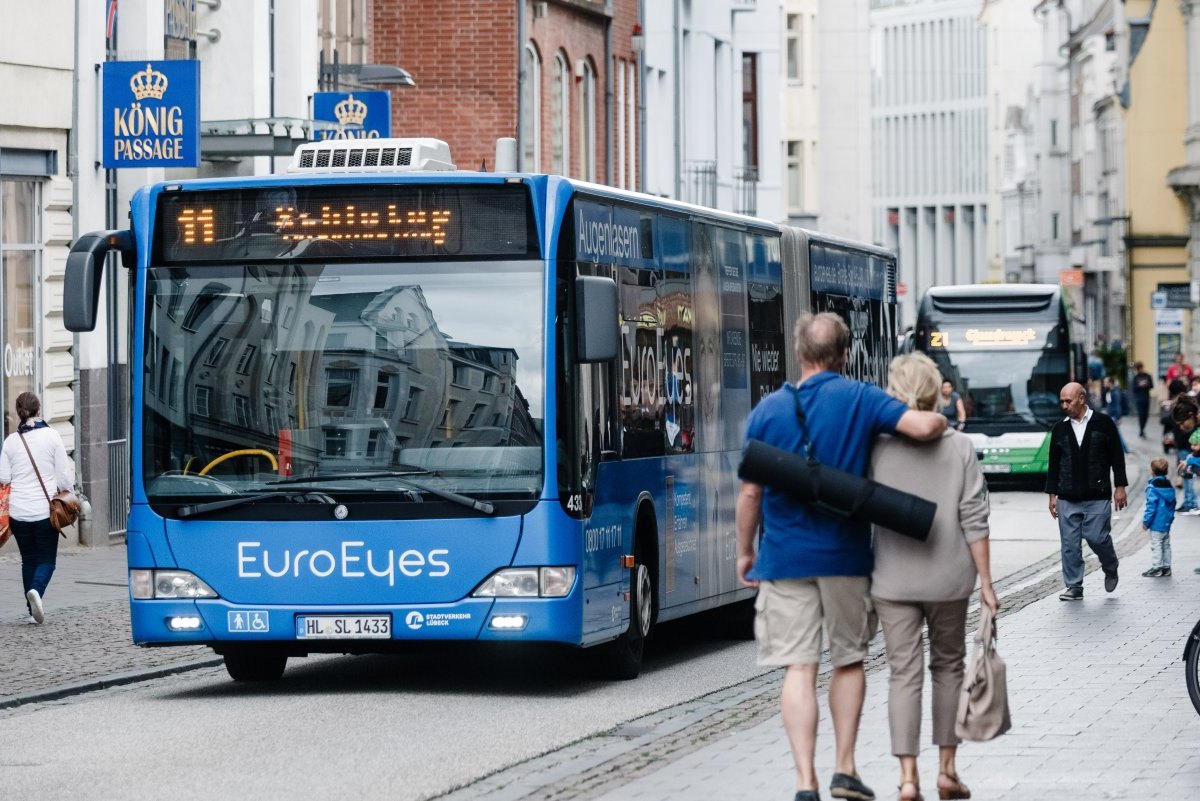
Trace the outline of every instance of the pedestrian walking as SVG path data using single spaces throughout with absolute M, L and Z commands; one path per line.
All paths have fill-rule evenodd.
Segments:
M 1177 378 L 1181 378 L 1186 382 L 1190 384 L 1194 374 L 1193 368 L 1186 362 L 1183 352 L 1175 352 L 1173 363 L 1169 366 L 1165 375 L 1165 379 L 1168 383 Z
M 1139 361 L 1134 364 L 1134 374 L 1131 386 L 1131 390 L 1138 420 L 1139 432 L 1139 437 L 1145 439 L 1145 428 L 1148 421 L 1151 393 L 1154 386 L 1153 377 L 1145 371 L 1143 363 Z
M 1117 433 L 1123 451 L 1128 454 L 1129 450 L 1120 433 L 1119 424 L 1127 409 L 1124 394 L 1115 378 L 1111 375 L 1104 378 L 1102 384 L 1102 409 L 1117 425 Z
M 868 588 L 873 565 L 869 525 L 804 505 L 776 489 L 743 480 L 737 504 L 737 572 L 743 584 L 759 588 L 755 626 L 759 665 L 785 667 L 780 708 L 797 770 L 795 801 L 820 801 L 814 761 L 818 716 L 816 685 L 824 631 L 834 668 L 827 695 L 835 734 L 835 763 L 830 789 L 833 798 L 872 800 L 875 794 L 858 776 L 854 753 L 865 690 L 864 660 L 875 624 Z M 798 453 L 808 453 L 827 465 L 862 477 L 866 472 L 871 446 L 879 434 L 896 432 L 917 440 L 936 439 L 946 428 L 946 418 L 938 412 L 912 410 L 877 387 L 842 377 L 850 341 L 849 329 L 838 314 L 802 314 L 795 326 L 795 349 L 802 371 L 797 385 L 786 385 L 763 399 L 749 417 L 746 437 Z
M 953 383 L 949 380 L 943 380 L 941 385 L 939 405 L 941 413 L 947 418 L 948 424 L 960 430 L 964 429 L 967 417 L 964 404 L 961 396 L 953 387 Z
M 938 504 L 929 538 L 923 543 L 878 526 L 874 530 L 875 567 L 871 578 L 871 594 L 884 634 L 890 671 L 888 709 L 892 752 L 900 761 L 899 799 L 909 801 L 921 798 L 918 766 L 924 662 L 922 628 L 928 628 L 929 664 L 932 686 L 932 740 L 939 748 L 938 792 L 941 799 L 969 799 L 970 791 L 959 777 L 955 759 L 960 741 L 954 728 L 964 674 L 966 617 L 969 597 L 979 577 L 981 603 L 995 613 L 999 607 L 990 575 L 989 506 L 984 477 L 972 441 L 952 429 L 931 443 L 918 443 L 885 435 L 877 442 L 870 461 L 874 480 L 923 497 Z M 918 410 L 935 408 L 939 375 L 936 365 L 925 354 L 913 353 L 895 358 L 889 370 L 888 393 Z
M 1087 359 L 1087 369 L 1088 379 L 1087 392 L 1093 397 L 1099 397 L 1101 390 L 1101 384 L 1106 372 L 1104 363 L 1100 353 L 1099 347 L 1095 347 Z
M 1099 559 L 1105 575 L 1104 587 L 1107 592 L 1114 591 L 1118 583 L 1118 560 L 1110 533 L 1113 507 L 1122 511 L 1127 505 L 1125 460 L 1115 423 L 1108 416 L 1094 412 L 1086 405 L 1086 393 L 1081 384 L 1071 382 L 1060 391 L 1060 404 L 1068 416 L 1054 425 L 1050 433 L 1049 464 L 1045 491 L 1049 496 L 1049 512 L 1058 522 L 1061 544 L 1062 571 L 1065 588 L 1058 598 L 1065 601 L 1082 600 L 1084 571 L 1081 541 L 1086 540 Z
M 1171 551 L 1169 535 L 1175 515 L 1175 495 L 1174 488 L 1167 476 L 1169 464 L 1165 458 L 1159 457 L 1152 460 L 1150 464 L 1152 477 L 1146 488 L 1146 502 L 1142 528 L 1149 532 L 1152 564 L 1148 570 L 1141 574 L 1145 577 L 1163 577 L 1171 575 Z
M 9 508 L 11 529 L 17 542 L 22 562 L 22 579 L 30 623 L 44 623 L 44 596 L 55 569 L 60 532 L 51 524 L 49 502 L 60 490 L 73 490 L 73 472 L 61 438 L 40 416 L 40 401 L 33 392 L 23 392 L 16 397 L 15 406 L 19 421 L 17 431 L 6 438 L 0 451 L 0 486 L 10 486 Z
M 1182 461 L 1177 462 L 1177 471 L 1182 481 L 1184 498 L 1182 504 L 1176 511 L 1182 514 L 1193 515 L 1200 514 L 1195 489 L 1195 480 L 1200 471 L 1200 431 L 1193 430 L 1181 446 L 1181 453 L 1187 452 Z

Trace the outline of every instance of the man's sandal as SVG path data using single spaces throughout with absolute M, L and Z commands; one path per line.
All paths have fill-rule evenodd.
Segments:
M 964 784 L 963 784 L 957 775 L 944 772 L 940 772 L 938 779 L 938 792 L 940 801 L 947 801 L 951 799 L 971 799 L 971 790 Z M 942 781 L 943 777 L 954 783 L 952 785 L 945 785 Z

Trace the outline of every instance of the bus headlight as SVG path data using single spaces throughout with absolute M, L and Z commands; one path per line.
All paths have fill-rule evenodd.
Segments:
M 174 570 L 157 570 L 135 569 L 130 571 L 130 585 L 132 598 L 141 600 L 162 599 L 217 598 L 215 591 L 199 578 L 188 571 Z
M 563 597 L 569 593 L 574 582 L 575 568 L 571 566 L 544 566 L 542 567 L 512 568 L 500 570 L 488 578 L 472 593 L 472 597 Z

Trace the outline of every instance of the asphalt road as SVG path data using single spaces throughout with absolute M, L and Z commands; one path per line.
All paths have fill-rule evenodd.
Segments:
M 422 655 L 292 659 L 282 684 L 264 687 L 233 684 L 221 669 L 206 669 L 0 713 L 0 798 L 95 799 L 166 796 L 176 799 L 318 799 L 351 798 L 421 799 L 446 792 L 513 764 L 587 738 L 649 713 L 677 705 L 764 674 L 754 663 L 754 644 L 720 639 L 715 618 L 704 617 L 662 627 L 641 679 L 613 684 L 590 677 L 581 659 L 556 651 L 519 652 L 460 648 Z M 998 579 L 1057 551 L 1057 532 L 1045 509 L 1044 494 L 996 491 L 992 496 L 993 554 Z

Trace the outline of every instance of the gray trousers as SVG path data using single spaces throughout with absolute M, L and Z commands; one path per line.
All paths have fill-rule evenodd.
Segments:
M 1057 502 L 1058 520 L 1061 543 L 1061 556 L 1063 580 L 1066 587 L 1082 588 L 1084 576 L 1084 562 L 1081 542 L 1085 539 L 1098 558 L 1105 573 L 1116 572 L 1119 563 L 1111 536 L 1112 506 L 1110 500 L 1076 501 L 1066 501 L 1060 498 Z
M 888 711 L 893 756 L 914 756 L 919 753 L 922 695 L 924 675 L 923 625 L 928 627 L 929 663 L 932 685 L 932 710 L 933 744 L 940 746 L 958 745 L 960 741 L 955 732 L 956 713 L 964 676 L 965 630 L 968 599 L 943 602 L 895 602 L 874 598 L 874 603 L 885 638 L 885 647 L 890 669 Z

